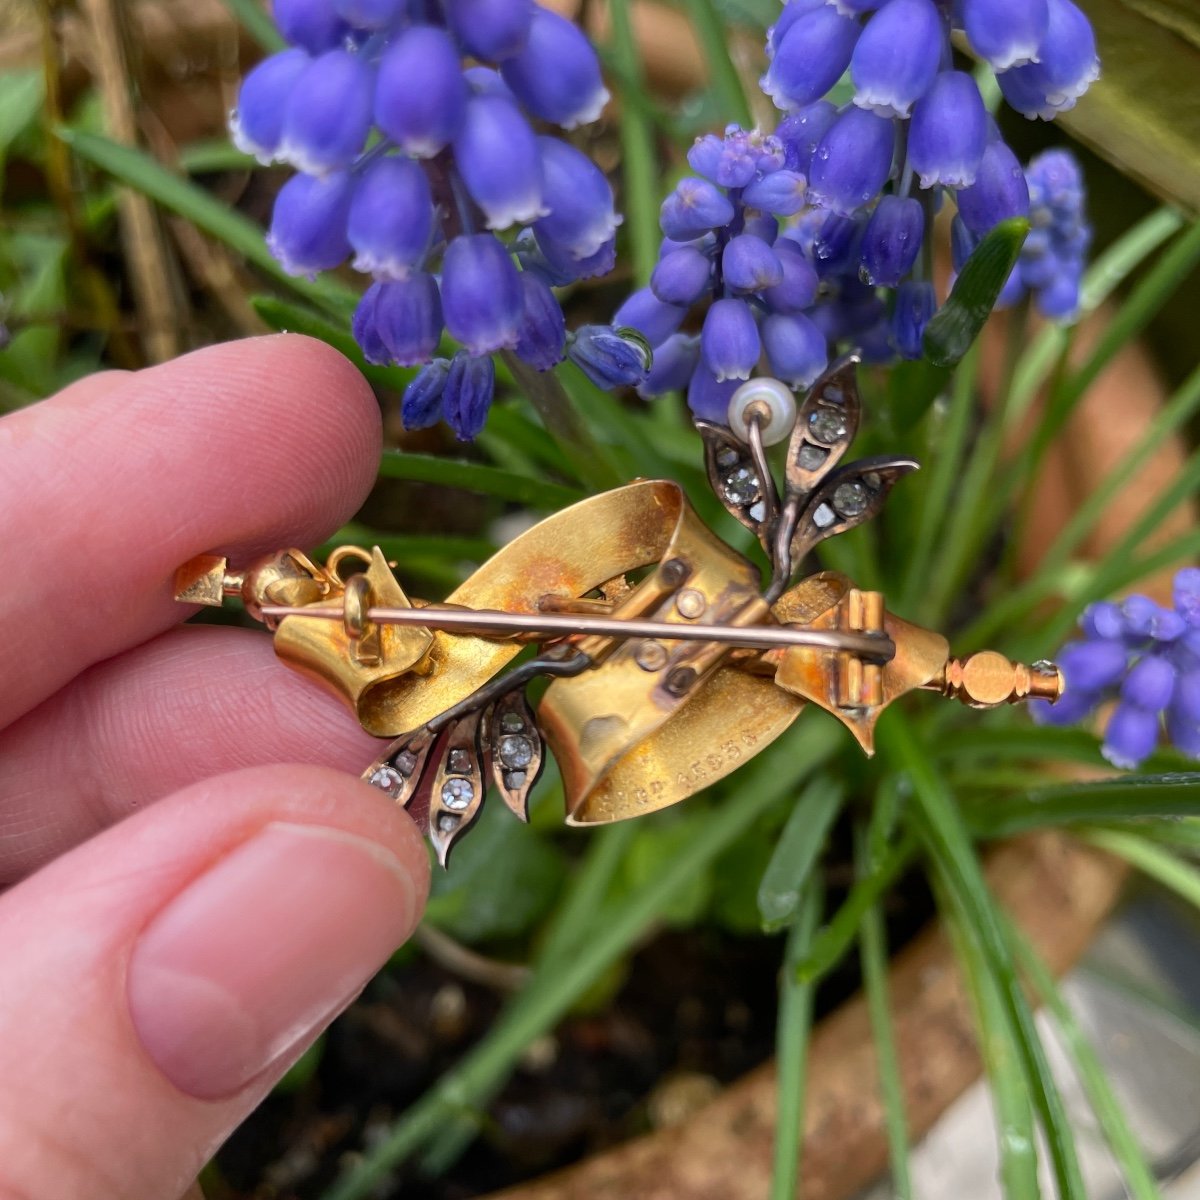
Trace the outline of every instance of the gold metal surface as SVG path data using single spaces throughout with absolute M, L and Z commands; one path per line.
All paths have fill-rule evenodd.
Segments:
M 1033 699 L 1041 699 L 1053 703 L 1063 694 L 1064 682 L 1061 671 L 1051 663 L 1037 663 L 1032 666 L 1013 662 L 995 651 L 981 651 L 963 660 L 951 659 L 946 663 L 943 671 L 924 685 L 973 708 L 986 708 Z

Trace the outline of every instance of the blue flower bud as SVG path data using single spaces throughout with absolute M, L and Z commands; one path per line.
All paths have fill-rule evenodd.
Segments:
M 437 358 L 420 370 L 407 386 L 403 394 L 401 406 L 401 417 L 404 428 L 408 430 L 418 430 L 434 426 L 442 417 L 444 391 L 450 369 L 449 359 Z
M 687 402 L 690 410 L 696 418 L 723 425 L 728 423 L 728 410 L 730 399 L 741 382 L 735 378 L 718 381 L 702 360 L 696 365 L 688 385 Z
M 636 390 L 644 400 L 674 391 L 682 391 L 687 388 L 700 357 L 699 338 L 677 332 L 654 350 L 652 365 L 648 375 Z
M 1049 284 L 1037 291 L 1035 299 L 1037 308 L 1041 315 L 1051 320 L 1071 321 L 1078 315 L 1082 277 L 1082 268 L 1081 264 L 1075 269 L 1061 268 Z
M 1001 90 L 1009 104 L 1027 116 L 1051 120 L 1060 112 L 1073 108 L 1076 101 L 1099 76 L 1100 66 L 1096 51 L 1094 34 L 1086 16 L 1071 0 L 1048 0 L 1049 18 L 1047 31 L 1038 51 L 1038 61 L 1014 68 L 998 77 Z
M 375 100 L 375 119 L 380 129 L 408 154 L 420 158 L 432 157 L 444 148 L 456 134 L 464 118 L 468 91 L 460 66 L 458 50 L 445 31 L 428 25 L 418 25 L 405 30 L 386 51 L 380 61 Z
M 660 225 L 664 234 L 673 239 L 683 241 L 691 240 L 713 229 L 725 226 L 734 219 L 734 210 L 729 198 L 712 184 L 702 179 L 687 177 L 680 181 L 663 202 L 660 211 Z
M 1048 30 L 1049 14 L 1047 0 L 969 0 L 963 7 L 964 26 L 967 37 L 977 54 L 988 61 L 995 72 L 999 73 L 1035 60 Z
M 431 244 L 433 233 L 434 209 L 430 187 L 425 172 L 411 159 L 389 156 L 372 163 L 360 177 L 350 206 L 347 229 L 349 241 L 355 252 L 353 264 L 357 270 L 385 279 L 405 279 L 413 269 L 420 267 Z
M 1000 221 L 1030 214 L 1030 197 L 1025 175 L 1017 158 L 1003 141 L 996 139 L 987 145 L 977 170 L 974 185 L 958 190 L 957 199 L 959 214 L 967 228 L 975 235 L 982 236 Z
M 761 342 L 758 327 L 751 309 L 744 300 L 736 299 L 720 299 L 713 303 L 706 314 L 701 333 L 701 350 L 703 361 L 719 383 L 733 379 L 747 380 L 756 366 L 761 352 Z
M 275 54 L 263 60 L 248 73 L 241 85 L 236 108 L 230 118 L 230 133 L 234 144 L 245 153 L 251 154 L 261 163 L 268 164 L 274 161 L 283 135 L 284 120 L 288 104 L 298 80 L 311 61 L 304 49 L 292 48 Z
M 294 86 L 287 103 L 279 156 L 306 173 L 317 174 L 348 167 L 361 153 L 371 126 L 373 75 L 371 67 L 360 55 L 334 49 L 312 60 Z
M 608 243 L 622 219 L 615 213 L 612 190 L 603 172 L 589 157 L 560 139 L 542 136 L 537 139 L 543 180 L 543 201 L 549 212 L 536 223 L 535 230 L 539 236 L 545 236 L 579 260 L 587 259 Z
M 697 174 L 715 183 L 725 149 L 724 139 L 714 134 L 707 134 L 696 138 L 692 146 L 687 153 L 688 163 Z
M 1186 720 L 1193 723 L 1200 722 L 1200 668 L 1193 667 L 1180 673 L 1177 679 L 1174 694 L 1171 701 L 1172 709 Z
M 799 109 L 784 118 L 775 131 L 775 135 L 785 147 L 785 168 L 805 176 L 809 174 L 812 158 L 817 146 L 838 115 L 835 106 L 823 100 Z
M 932 0 L 889 0 L 868 22 L 854 49 L 850 65 L 851 75 L 855 87 L 854 104 L 887 117 L 908 117 L 913 103 L 928 91 L 938 72 L 946 42 L 940 15 Z
M 660 259 L 651 275 L 650 287 L 657 299 L 667 304 L 687 306 L 697 301 L 709 286 L 712 274 L 712 264 L 708 256 L 691 246 L 683 246 Z
M 794 387 L 807 387 L 825 370 L 828 360 L 827 344 L 821 331 L 810 319 L 799 313 L 787 315 L 772 314 L 763 321 L 761 335 L 771 374 Z
M 597 120 L 609 98 L 609 93 L 603 84 L 595 51 L 582 31 L 570 21 L 536 4 L 526 46 L 520 53 L 502 63 L 500 73 L 526 109 L 538 117 L 568 129 Z
M 1128 654 L 1124 646 L 1116 642 L 1106 641 L 1073 642 L 1063 647 L 1058 656 L 1058 663 L 1063 673 L 1068 691 L 1079 690 L 1086 692 L 1097 692 L 1119 682 L 1126 670 Z
M 630 327 L 641 333 L 652 348 L 657 347 L 678 329 L 687 311 L 685 307 L 662 303 L 647 286 L 631 294 L 615 313 L 613 319 L 613 327 Z
M 341 45 L 347 33 L 346 25 L 339 16 L 331 0 L 274 0 L 272 7 L 275 24 L 286 41 L 317 55 Z
M 605 275 L 612 271 L 616 258 L 616 242 L 615 235 L 607 240 L 596 252 L 581 259 L 575 257 L 569 246 L 562 245 L 541 231 L 535 230 L 535 239 L 544 261 L 546 278 L 554 286 L 562 286 L 570 282 Z
M 1159 737 L 1159 715 L 1128 703 L 1119 703 L 1113 711 L 1105 730 L 1101 753 L 1113 766 L 1127 770 L 1134 769 L 1155 750 Z
M 1077 622 L 1079 627 L 1087 639 L 1100 640 L 1113 640 L 1121 638 L 1125 631 L 1125 621 L 1120 608 L 1117 604 L 1107 601 L 1099 601 L 1088 606 Z
M 966 72 L 948 71 L 940 74 L 928 92 L 915 104 L 909 131 L 908 164 L 919 176 L 923 189 L 940 185 L 965 188 L 973 183 L 987 144 L 988 117 L 975 80 Z
M 924 211 L 919 201 L 913 197 L 886 195 L 879 200 L 866 225 L 862 241 L 862 269 L 868 283 L 874 286 L 896 287 L 912 268 L 921 247 L 925 220 Z
M 836 83 L 848 66 L 860 31 L 858 23 L 827 5 L 800 14 L 778 43 L 768 71 L 760 81 L 760 86 L 780 110 L 789 110 L 810 104 L 819 99 Z
M 757 237 L 772 247 L 778 238 L 780 230 L 778 221 L 775 217 L 752 208 L 746 208 L 743 214 L 743 232 Z
M 879 192 L 891 171 L 895 139 L 893 122 L 864 109 L 852 108 L 837 118 L 823 137 L 814 153 L 810 168 L 808 197 L 810 203 L 843 215 L 849 215 L 871 202 Z
M 440 298 L 436 280 L 429 273 L 417 272 L 406 280 L 382 284 L 377 292 L 374 307 L 375 325 L 394 362 L 402 366 L 411 366 L 429 362 L 437 347 L 443 328 Z
M 1180 570 L 1176 575 L 1173 582 L 1173 599 L 1175 607 L 1189 627 L 1200 628 L 1200 568 L 1191 567 Z
M 778 257 L 769 245 L 751 234 L 741 234 L 731 239 L 724 248 L 721 262 L 723 279 L 726 285 L 741 291 L 752 292 L 778 285 L 783 282 L 783 269 Z
M 482 430 L 494 395 L 494 365 L 489 355 L 475 356 L 459 351 L 451 361 L 442 396 L 443 417 L 460 441 L 470 441 Z
M 778 216 L 794 215 L 805 206 L 806 178 L 797 172 L 785 169 L 773 172 L 749 184 L 743 194 L 743 202 L 753 207 Z
M 523 298 L 519 275 L 506 249 L 490 234 L 457 236 L 449 245 L 444 254 L 442 272 L 442 305 L 447 329 L 472 355 L 482 355 L 504 348 L 512 348 L 518 339 Z
M 960 215 L 956 215 L 951 224 L 951 244 L 952 264 L 955 272 L 960 272 L 968 259 L 978 245 L 980 238 L 969 229 Z
M 373 31 L 384 30 L 395 24 L 404 13 L 407 6 L 406 0 L 335 0 L 334 7 L 339 16 L 354 28 Z
M 523 296 L 522 313 L 515 353 L 523 361 L 540 371 L 548 370 L 564 358 L 566 333 L 564 316 L 560 304 L 548 285 L 536 273 L 525 271 L 520 274 L 520 282 Z
M 1169 740 L 1181 752 L 1193 758 L 1200 758 L 1200 721 L 1191 721 L 1172 709 L 1168 711 L 1166 726 Z
M 820 281 L 815 269 L 795 243 L 781 238 L 776 244 L 776 254 L 784 275 L 781 282 L 763 292 L 762 298 L 771 310 L 778 313 L 796 313 L 808 308 L 815 302 Z
M 594 325 L 585 325 L 575 331 L 567 352 L 568 357 L 598 387 L 608 390 L 618 387 L 638 385 L 645 380 L 652 360 L 648 345 L 636 329 Z
M 367 362 L 378 365 L 384 365 L 391 362 L 391 355 L 379 331 L 375 316 L 375 305 L 381 285 L 376 283 L 370 286 L 360 299 L 352 318 L 351 331 Z
M 768 28 L 766 48 L 769 59 L 773 56 L 780 43 L 795 22 L 806 13 L 823 6 L 826 0 L 788 0 L 775 23 Z
M 346 230 L 353 189 L 353 181 L 348 173 L 343 172 L 319 177 L 302 174 L 295 175 L 285 183 L 276 197 L 267 242 L 269 249 L 288 274 L 310 276 L 341 264 L 351 252 Z
M 1139 660 L 1130 670 L 1121 685 L 1120 694 L 1124 701 L 1151 712 L 1162 712 L 1171 701 L 1176 681 L 1176 670 L 1166 658 L 1156 655 L 1149 655 Z
M 853 16 L 871 12 L 883 6 L 886 0 L 826 0 L 826 3 L 830 4 L 838 11 L 844 15 Z
M 534 11 L 532 0 L 446 0 L 445 8 L 450 29 L 470 54 L 483 61 L 500 62 L 521 52 L 527 44 Z
M 824 214 L 819 211 L 813 214 L 819 219 L 811 245 L 812 258 L 820 278 L 830 278 L 851 271 L 861 258 L 861 239 L 866 223 L 860 218 L 843 216 L 836 213 Z
M 469 194 L 485 214 L 488 229 L 503 230 L 515 223 L 533 221 L 547 212 L 542 195 L 542 167 L 537 138 L 517 106 L 502 98 L 476 95 L 469 99 L 463 121 L 452 143 L 457 167 Z
M 1041 725 L 1066 726 L 1076 724 L 1088 716 L 1100 699 L 1096 694 L 1075 690 L 1068 690 L 1053 706 L 1043 701 L 1033 701 L 1030 705 L 1030 713 L 1036 723 Z
M 897 351 L 903 358 L 912 360 L 919 359 L 924 351 L 922 342 L 925 330 L 936 309 L 936 299 L 932 283 L 921 281 L 908 281 L 896 288 L 894 308 L 890 323 L 891 340 Z

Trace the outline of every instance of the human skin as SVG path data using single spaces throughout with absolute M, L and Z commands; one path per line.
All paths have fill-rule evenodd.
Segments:
M 44 402 L 0 419 L 0 540 L 9 561 L 0 595 L 0 1106 L 0 1197 L 178 1200 L 212 1152 L 414 929 L 428 885 L 428 855 L 408 815 L 354 777 L 378 747 L 338 705 L 276 663 L 268 636 L 238 629 L 180 627 L 191 611 L 170 599 L 174 567 L 208 550 L 240 560 L 284 545 L 313 545 L 356 511 L 374 478 L 380 437 L 378 406 L 358 373 L 334 351 L 306 339 L 283 335 L 214 347 L 145 371 L 91 376 Z

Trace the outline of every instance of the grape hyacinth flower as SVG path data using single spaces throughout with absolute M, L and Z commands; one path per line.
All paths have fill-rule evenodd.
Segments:
M 639 383 L 647 370 L 645 347 L 596 327 L 580 340 L 577 355 L 552 288 L 609 271 L 614 263 L 617 217 L 608 180 L 589 158 L 531 120 L 571 129 L 596 118 L 608 99 L 595 51 L 576 25 L 529 0 L 451 0 L 417 9 L 401 0 L 275 0 L 276 23 L 290 46 L 256 66 L 244 80 L 230 125 L 235 143 L 264 162 L 285 162 L 299 170 L 279 192 L 268 235 L 271 250 L 289 272 L 310 276 L 346 262 L 374 279 L 354 315 L 353 332 L 369 362 L 424 365 L 403 396 L 402 416 L 413 429 L 445 420 L 460 438 L 469 439 L 482 427 L 494 390 L 493 352 L 508 350 L 540 372 L 573 353 L 596 382 Z M 445 331 L 464 348 L 448 358 L 433 358 Z
M 1054 707 L 1038 702 L 1034 710 L 1035 719 L 1048 724 L 1069 725 L 1082 721 L 1102 706 L 1113 705 L 1105 726 L 1102 754 L 1117 768 L 1134 769 L 1153 752 L 1165 732 L 1166 741 L 1190 757 L 1200 758 L 1200 568 L 1181 569 L 1174 578 L 1173 607 L 1167 608 L 1142 595 L 1132 595 L 1120 603 L 1102 602 L 1089 606 L 1078 622 L 1084 637 L 1063 647 L 1058 659 L 1066 681 L 1064 696 Z

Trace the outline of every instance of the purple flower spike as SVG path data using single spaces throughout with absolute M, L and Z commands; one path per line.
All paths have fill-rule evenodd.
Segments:
M 815 269 L 795 243 L 782 238 L 776 244 L 775 250 L 783 272 L 782 282 L 764 291 L 762 298 L 771 310 L 778 313 L 796 313 L 808 308 L 815 302 L 819 286 L 819 279 Z
M 274 0 L 272 7 L 275 24 L 286 41 L 317 55 L 341 45 L 348 29 L 338 14 L 331 0 Z
M 402 398 L 401 417 L 405 429 L 414 430 L 428 428 L 438 423 L 442 418 L 444 391 L 450 369 L 450 361 L 438 357 L 422 369 L 407 386 Z
M 930 188 L 939 184 L 952 187 L 966 187 L 973 183 L 987 144 L 988 116 L 974 78 L 965 72 L 949 71 L 940 74 L 929 91 L 914 107 L 909 136 L 908 163 L 920 177 L 922 188 Z
M 651 276 L 650 287 L 656 297 L 665 304 L 687 306 L 698 300 L 709 286 L 712 274 L 712 264 L 708 256 L 692 246 L 684 246 L 664 256 L 657 264 Z
M 622 218 L 615 213 L 613 193 L 605 175 L 589 157 L 560 139 L 542 136 L 537 139 L 543 178 L 543 200 L 549 212 L 535 224 L 535 232 L 567 250 L 575 259 L 586 260 L 611 241 Z
M 523 296 L 518 272 L 505 248 L 490 233 L 456 237 L 444 253 L 442 278 L 442 303 L 446 326 L 450 333 L 474 355 L 483 355 L 501 349 L 514 347 L 518 339 L 523 303 Z
M 637 388 L 638 394 L 645 400 L 670 392 L 685 390 L 700 358 L 699 339 L 694 336 L 676 333 L 655 349 L 651 368 L 646 378 Z
M 1009 104 L 1031 118 L 1053 119 L 1058 113 L 1073 108 L 1077 100 L 1099 76 L 1100 66 L 1096 52 L 1095 37 L 1087 17 L 1071 0 L 1048 0 L 1049 20 L 1047 32 L 1039 48 L 1037 62 L 1015 68 L 999 76 L 1001 90 Z
M 521 52 L 527 44 L 534 13 L 533 0 L 447 0 L 445 7 L 449 26 L 453 33 L 470 54 L 483 61 L 499 63 Z
M 751 310 L 744 300 L 737 299 L 721 299 L 714 302 L 705 317 L 701 335 L 701 351 L 703 360 L 718 383 L 730 380 L 746 380 L 757 365 L 761 350 L 761 342 L 758 328 Z
M 925 221 L 923 208 L 917 198 L 888 195 L 881 198 L 870 216 L 864 231 L 861 250 L 862 267 L 868 283 L 874 286 L 897 287 L 912 268 L 921 247 Z
M 320 177 L 298 174 L 285 183 L 276 198 L 267 240 L 270 250 L 289 274 L 311 277 L 320 271 L 338 266 L 349 256 L 351 248 L 345 232 L 353 190 L 353 181 L 347 172 Z
M 733 205 L 725 194 L 712 184 L 702 179 L 687 177 L 680 181 L 663 202 L 660 212 L 660 226 L 667 237 L 681 241 L 692 240 L 714 229 L 727 225 L 734 217 Z
M 375 298 L 374 319 L 378 332 L 395 363 L 402 366 L 412 366 L 429 362 L 436 349 L 443 329 L 441 303 L 437 284 L 431 274 L 419 271 L 405 281 L 381 284 Z
M 891 172 L 895 135 L 892 122 L 864 109 L 851 108 L 836 119 L 822 139 L 813 155 L 809 177 L 809 202 L 842 215 L 849 215 L 871 202 L 879 192 Z
M 548 282 L 562 286 L 570 282 L 608 274 L 614 268 L 616 256 L 616 240 L 613 236 L 593 254 L 581 259 L 576 258 L 569 248 L 556 242 L 541 231 L 535 230 L 536 243 L 546 264 L 546 269 L 554 278 L 548 278 Z
M 406 0 L 335 0 L 334 7 L 339 16 L 356 29 L 375 31 L 384 30 L 396 23 L 406 10 Z
M 806 176 L 809 174 L 813 155 L 817 146 L 838 115 L 835 107 L 827 101 L 822 100 L 802 108 L 784 118 L 775 131 L 775 135 L 785 147 L 785 168 Z
M 585 325 L 578 329 L 571 340 L 567 355 L 594 384 L 604 390 L 640 384 L 646 379 L 652 357 L 646 344 L 637 331 L 598 325 Z
M 743 200 L 747 205 L 778 216 L 789 216 L 799 212 L 804 206 L 807 183 L 804 176 L 798 172 L 782 169 L 767 175 L 751 183 L 743 192 Z
M 1060 653 L 1058 662 L 1063 672 L 1068 691 L 1077 689 L 1087 692 L 1095 692 L 1117 683 L 1124 675 L 1129 657 L 1126 649 L 1121 643 L 1104 641 L 1100 642 L 1077 642 L 1067 645 Z
M 771 315 L 764 320 L 761 331 L 763 344 L 772 374 L 793 387 L 808 387 L 825 370 L 828 360 L 827 344 L 824 335 L 814 323 L 802 314 L 789 315 Z
M 515 223 L 528 223 L 547 213 L 542 196 L 543 174 L 537 138 L 517 106 L 502 98 L 476 95 L 468 101 L 463 122 L 452 143 L 457 167 L 469 194 L 484 212 L 489 229 L 502 230 Z
M 268 57 L 251 70 L 242 83 L 236 108 L 230 118 L 231 137 L 238 149 L 253 156 L 261 163 L 268 164 L 274 161 L 282 139 L 284 120 L 288 103 L 300 77 L 311 62 L 309 55 L 303 49 L 291 48 Z
M 913 103 L 927 92 L 933 83 L 941 64 L 945 40 L 941 17 L 932 0 L 889 0 L 868 22 L 854 49 L 850 69 L 855 88 L 854 103 L 886 117 L 908 118 Z
M 564 358 L 566 333 L 564 315 L 557 299 L 547 284 L 534 273 L 525 271 L 519 275 L 523 296 L 522 316 L 515 351 L 518 357 L 539 371 L 550 369 Z
M 788 0 L 775 23 L 768 28 L 766 48 L 768 57 L 772 58 L 780 43 L 795 22 L 806 13 L 823 6 L 826 0 Z
M 726 245 L 722 255 L 722 273 L 725 284 L 739 291 L 754 292 L 779 285 L 783 280 L 783 269 L 779 259 L 770 246 L 761 239 L 750 234 L 741 234 L 731 239 Z
M 419 158 L 432 157 L 444 148 L 456 134 L 464 118 L 468 93 L 461 69 L 458 50 L 444 30 L 426 25 L 416 25 L 403 32 L 381 58 L 375 100 L 375 118 L 379 128 L 407 153 Z
M 900 285 L 896 292 L 895 305 L 890 324 L 890 340 L 899 354 L 905 359 L 914 360 L 921 358 L 923 351 L 923 338 L 926 327 L 936 311 L 936 299 L 932 283 L 921 281 L 910 281 Z
M 609 91 L 604 87 L 596 54 L 586 36 L 574 23 L 536 4 L 527 43 L 521 53 L 501 63 L 501 75 L 526 108 L 538 117 L 568 129 L 597 120 L 609 98 Z
M 376 283 L 370 286 L 360 299 L 352 318 L 351 329 L 353 337 L 360 347 L 367 362 L 377 365 L 385 365 L 391 362 L 391 355 L 379 331 L 375 316 L 375 303 L 382 284 Z
M 717 175 L 725 149 L 724 139 L 714 134 L 707 134 L 696 138 L 692 146 L 687 153 L 688 163 L 697 174 L 713 182 L 717 182 Z
M 434 210 L 430 187 L 424 171 L 413 160 L 391 157 L 378 160 L 365 171 L 359 181 L 349 211 L 347 233 L 355 254 L 353 262 L 355 269 L 388 280 L 402 280 L 422 264 L 433 237 Z
M 860 30 L 856 21 L 825 5 L 799 15 L 779 42 L 769 69 L 760 81 L 760 88 L 784 111 L 811 104 L 819 99 L 836 83 L 849 64 Z
M 451 361 L 442 396 L 443 417 L 460 441 L 470 441 L 482 430 L 494 395 L 494 366 L 490 355 L 475 356 L 459 351 Z
M 371 124 L 373 70 L 361 56 L 335 49 L 313 59 L 292 89 L 285 113 L 279 156 L 310 175 L 348 167 L 363 149 Z
M 987 145 L 978 168 L 974 184 L 958 191 L 957 198 L 959 213 L 968 229 L 977 236 L 983 236 L 1000 221 L 1011 218 L 1028 216 L 1030 209 L 1030 196 L 1025 174 L 1017 158 L 1003 141 L 996 139 Z
M 1153 752 L 1157 745 L 1159 736 L 1159 717 L 1157 712 L 1149 712 L 1132 704 L 1120 703 L 1115 708 L 1107 724 L 1101 751 L 1104 756 L 1113 766 L 1126 770 L 1134 769 Z
M 641 333 L 652 348 L 657 347 L 678 329 L 686 313 L 686 308 L 664 303 L 657 298 L 650 288 L 643 288 L 631 294 L 615 313 L 613 319 L 613 327 L 630 327 Z
M 1170 704 L 1176 683 L 1176 670 L 1166 658 L 1157 656 L 1147 656 L 1138 661 L 1130 670 L 1121 685 L 1120 694 L 1123 700 L 1147 711 L 1160 712 Z
M 723 425 L 727 423 L 729 402 L 740 383 L 737 379 L 718 381 L 702 360 L 696 367 L 688 384 L 687 401 L 690 410 L 696 418 Z
M 976 53 L 988 61 L 997 74 L 1036 60 L 1049 26 L 1049 12 L 1047 0 L 969 0 L 962 8 L 966 35 Z

